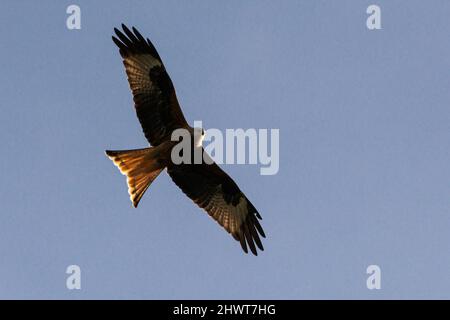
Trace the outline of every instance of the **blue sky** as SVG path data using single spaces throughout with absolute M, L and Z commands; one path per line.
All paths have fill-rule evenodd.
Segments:
M 0 40 L 2 50 L 0 140 L 2 148 L 0 194 L 0 298 L 78 299 L 83 298 L 217 299 L 390 298 L 450 298 L 450 133 L 450 34 L 448 1 L 310 1 L 135 1 L 110 3 L 106 1 L 7 1 L 0 10 Z M 257 257 L 243 254 L 236 242 L 177 188 L 165 173 L 158 177 L 143 198 L 138 209 L 131 208 L 124 178 L 103 154 L 105 149 L 143 148 L 147 144 L 133 110 L 132 99 L 119 54 L 111 40 L 112 30 L 123 22 L 135 26 L 155 43 L 175 86 L 187 121 L 202 120 L 204 128 L 280 128 L 280 170 L 276 176 L 261 176 L 257 165 L 222 165 L 261 212 L 267 236 L 264 253 Z M 378 3 L 382 12 L 382 30 L 369 31 L 366 27 L 366 7 Z M 65 24 L 67 6 L 74 3 L 81 7 L 82 30 L 68 30 Z M 66 268 L 73 263 L 82 269 L 82 290 L 66 289 Z M 380 265 L 382 290 L 366 289 L 366 267 L 372 264 Z

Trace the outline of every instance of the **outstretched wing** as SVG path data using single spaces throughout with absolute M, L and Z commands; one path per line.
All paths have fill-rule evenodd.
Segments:
M 137 116 L 140 122 L 147 140 L 154 146 L 158 145 L 163 141 L 169 139 L 172 131 L 178 128 L 183 128 L 188 126 L 180 108 L 171 79 L 167 73 L 159 55 L 149 39 L 145 40 L 141 34 L 133 27 L 133 32 L 129 30 L 126 26 L 122 24 L 123 33 L 115 28 L 116 37 L 112 37 L 115 44 L 119 47 L 128 78 L 129 84 L 133 94 Z
M 253 254 L 257 255 L 256 245 L 260 250 L 264 250 L 259 235 L 265 238 L 265 234 L 258 220 L 262 219 L 256 209 L 242 192 L 234 181 L 215 163 L 211 164 L 201 163 L 203 164 L 188 164 L 172 165 L 168 167 L 168 173 L 176 184 L 181 188 L 184 193 L 203 209 L 232 235 L 234 239 L 240 242 L 243 250 L 247 253 L 249 247 Z

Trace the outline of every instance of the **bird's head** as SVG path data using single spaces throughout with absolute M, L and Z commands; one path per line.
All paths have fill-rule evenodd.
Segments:
M 202 145 L 203 140 L 205 136 L 205 130 L 202 128 L 198 127 L 194 127 L 193 130 L 193 138 L 195 147 L 201 147 Z

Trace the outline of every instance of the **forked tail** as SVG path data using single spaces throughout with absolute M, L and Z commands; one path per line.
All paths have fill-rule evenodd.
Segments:
M 134 207 L 137 207 L 139 202 L 143 195 L 150 185 L 165 167 L 158 158 L 158 153 L 153 147 L 134 150 L 112 151 L 109 150 L 105 151 L 106 155 L 110 158 L 119 169 L 121 173 L 127 176 L 128 192 L 131 200 Z

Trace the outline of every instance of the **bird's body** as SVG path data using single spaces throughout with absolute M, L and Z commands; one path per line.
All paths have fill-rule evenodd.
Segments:
M 117 38 L 113 36 L 113 40 L 119 48 L 133 95 L 137 115 L 147 139 L 152 147 L 134 150 L 114 151 L 106 151 L 107 155 L 127 178 L 128 189 L 133 206 L 137 207 L 143 195 L 155 178 L 166 168 L 169 175 L 185 194 L 201 207 L 233 236 L 241 245 L 244 251 L 248 252 L 247 245 L 256 256 L 257 248 L 264 250 L 259 236 L 266 237 L 258 219 L 262 219 L 255 208 L 235 183 L 204 151 L 201 145 L 201 139 L 204 131 L 199 135 L 196 130 L 188 125 L 180 108 L 172 82 L 154 46 L 148 39 L 144 39 L 136 29 L 129 30 L 126 26 L 122 25 L 123 33 L 115 28 Z M 192 149 L 191 156 L 199 151 L 205 160 L 200 163 L 193 161 L 185 163 L 175 163 L 171 157 L 173 148 L 179 143 L 171 140 L 172 134 L 176 129 L 185 129 L 190 135 Z

